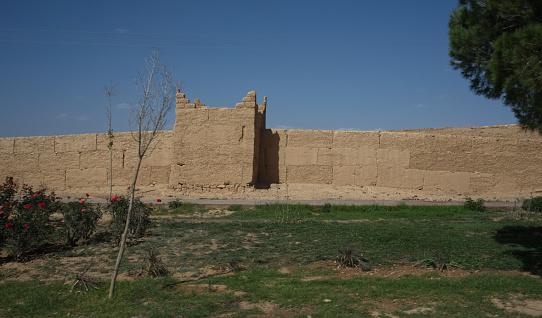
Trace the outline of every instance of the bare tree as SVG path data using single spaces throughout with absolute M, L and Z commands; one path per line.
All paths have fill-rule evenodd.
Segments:
M 111 97 L 116 96 L 117 92 L 116 88 L 118 85 L 118 83 L 113 84 L 112 81 L 109 86 L 104 86 L 104 92 L 108 100 L 109 104 L 109 108 L 106 108 L 106 115 L 108 119 L 109 123 L 108 136 L 109 141 L 107 146 L 110 151 L 110 187 L 109 198 L 113 197 L 112 196 L 113 174 L 113 154 L 112 149 L 114 136 L 112 126 L 112 110 Z
M 126 242 L 126 238 L 128 234 L 134 199 L 134 193 L 138 175 L 142 160 L 149 149 L 154 138 L 165 126 L 167 122 L 166 117 L 167 113 L 175 107 L 176 92 L 180 87 L 181 82 L 175 82 L 173 78 L 173 72 L 167 65 L 160 62 L 160 56 L 157 49 L 152 49 L 151 54 L 145 61 L 145 68 L 141 71 L 137 70 L 137 77 L 135 81 L 138 95 L 138 99 L 137 103 L 133 104 L 130 119 L 130 124 L 133 136 L 138 148 L 138 162 L 134 174 L 132 183 L 130 189 L 130 200 L 125 227 L 121 240 L 119 251 L 113 275 L 112 276 L 109 294 L 109 298 L 113 298 L 116 280 L 125 249 Z

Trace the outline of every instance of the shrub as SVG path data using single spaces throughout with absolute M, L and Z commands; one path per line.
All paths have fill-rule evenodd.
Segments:
M 22 199 L 18 200 L 14 200 L 11 196 L 11 203 L 5 201 L 4 206 L 9 203 L 9 213 L 6 219 L 7 223 L 2 227 L 5 246 L 16 261 L 21 261 L 27 254 L 36 250 L 45 243 L 53 232 L 53 228 L 49 221 L 50 215 L 58 210 L 58 203 L 52 191 L 50 195 L 45 195 L 45 189 L 34 192 L 31 187 L 27 185 L 23 185 L 21 192 Z M 13 188 L 16 192 L 16 184 L 13 182 Z M 4 200 L 10 195 L 3 197 Z M 10 188 L 9 184 L 6 188 Z
M 477 212 L 481 212 L 485 211 L 485 207 L 484 206 L 485 200 L 484 200 L 480 198 L 478 200 L 474 201 L 472 198 L 468 197 L 467 197 L 465 202 L 463 206 L 466 209 Z
M 61 210 L 63 217 L 62 227 L 64 231 L 66 242 L 75 247 L 77 241 L 81 239 L 88 239 L 93 233 L 96 227 L 98 221 L 102 215 L 102 211 L 98 208 L 87 202 L 83 198 L 76 202 L 70 202 L 62 206 Z
M 113 235 L 115 242 L 119 245 L 125 226 L 129 205 L 129 197 L 119 196 L 116 195 L 109 200 L 109 212 L 112 218 L 110 223 L 109 228 Z M 152 205 L 143 204 L 139 199 L 135 199 L 133 203 L 131 219 L 128 234 L 128 238 L 136 238 L 143 237 L 150 222 L 149 216 L 152 210 Z
M 538 196 L 539 197 L 532 197 L 534 198 L 524 200 L 522 205 L 522 209 L 526 211 L 537 212 L 542 212 L 542 197 Z
M 17 186 L 14 182 L 12 177 L 6 177 L 5 181 L 0 189 L 0 248 L 4 245 L 6 238 L 5 226 L 9 223 L 8 219 L 14 204 L 13 202 L 17 191 Z

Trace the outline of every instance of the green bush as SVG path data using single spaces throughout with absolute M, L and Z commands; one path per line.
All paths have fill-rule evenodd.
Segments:
M 465 202 L 463 206 L 464 208 L 472 211 L 481 212 L 485 211 L 485 207 L 484 206 L 485 200 L 484 200 L 480 198 L 478 200 L 474 201 L 472 198 L 468 197 L 467 197 Z
M 53 232 L 53 226 L 49 221 L 50 215 L 57 211 L 59 206 L 53 191 L 50 195 L 45 195 L 45 189 L 34 192 L 31 186 L 23 185 L 20 195 L 21 199 L 18 200 L 14 199 L 17 188 L 16 183 L 8 184 L 6 188 L 10 189 L 12 197 L 8 198 L 12 202 L 3 202 L 3 208 L 9 203 L 9 213 L 5 212 L 1 214 L 7 214 L 6 223 L 2 228 L 3 232 L 4 244 L 10 254 L 14 257 L 16 261 L 20 261 L 28 254 L 40 248 L 43 244 L 47 242 Z M 11 194 L 7 194 L 1 199 L 6 200 Z M 12 178 L 8 179 L 12 182 Z
M 120 243 L 122 235 L 124 231 L 129 207 L 129 197 L 119 196 L 116 195 L 109 200 L 109 212 L 112 218 L 110 223 L 109 228 L 113 235 L 114 241 L 118 244 Z M 149 216 L 153 209 L 152 205 L 143 204 L 139 199 L 135 199 L 133 203 L 131 219 L 128 234 L 128 238 L 133 239 L 143 237 L 150 222 Z
M 72 246 L 75 246 L 77 241 L 81 239 L 88 239 L 93 233 L 96 227 L 98 220 L 102 217 L 102 212 L 100 209 L 89 203 L 85 199 L 81 199 L 76 202 L 69 202 L 61 207 L 61 211 L 63 216 L 62 225 L 66 241 Z
M 522 205 L 522 209 L 526 211 L 537 212 L 542 212 L 542 197 L 538 196 L 539 197 L 532 197 L 534 198 L 524 200 Z

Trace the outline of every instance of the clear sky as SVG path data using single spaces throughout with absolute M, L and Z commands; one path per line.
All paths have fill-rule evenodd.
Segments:
M 108 103 L 103 91 L 104 85 L 118 81 L 118 95 L 113 98 L 113 127 L 115 131 L 128 131 L 129 105 L 136 100 L 133 78 L 152 47 L 159 47 L 163 60 L 175 68 L 177 78 L 184 81 L 184 94 L 192 101 L 196 98 L 210 107 L 234 107 L 249 91 L 256 90 L 259 104 L 268 96 L 267 128 L 380 130 L 495 125 L 517 123 L 512 112 L 499 101 L 490 101 L 471 92 L 467 81 L 449 67 L 447 25 L 450 12 L 457 4 L 458 0 L 385 0 L 375 1 L 353 0 L 245 0 L 93 1 L 55 0 L 14 1 L 0 0 L 0 100 L 1 120 L 0 137 L 32 136 L 107 132 L 108 123 L 105 112 Z M 167 128 L 172 129 L 175 115 L 171 112 Z

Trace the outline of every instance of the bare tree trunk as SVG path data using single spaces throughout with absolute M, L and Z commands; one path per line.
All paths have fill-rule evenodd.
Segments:
M 136 121 L 132 123 L 137 124 L 137 130 L 132 128 L 132 135 L 138 146 L 138 163 L 135 171 L 130 193 L 130 199 L 124 231 L 121 237 L 120 247 L 114 271 L 112 277 L 109 294 L 109 298 L 113 297 L 117 277 L 119 269 L 126 247 L 126 241 L 129 231 L 130 221 L 132 214 L 136 183 L 141 163 L 154 138 L 164 127 L 167 121 L 166 116 L 169 111 L 175 107 L 175 92 L 178 92 L 181 83 L 176 84 L 173 82 L 172 71 L 168 69 L 168 66 L 160 63 L 160 56 L 157 50 L 153 49 L 150 58 L 146 59 L 145 72 L 138 72 L 138 76 L 135 82 L 139 97 L 138 103 L 132 106 L 132 113 L 130 119 Z M 133 134 L 137 131 L 136 135 Z
M 128 209 L 126 222 L 124 231 L 121 237 L 120 247 L 111 281 L 109 293 L 109 298 L 112 298 L 113 296 L 116 283 L 116 280 L 125 249 L 126 245 L 126 240 L 128 235 L 133 206 L 134 199 L 135 193 L 135 187 L 140 167 L 143 157 L 140 156 L 138 162 L 134 176 L 131 188 L 130 189 L 130 201 Z

